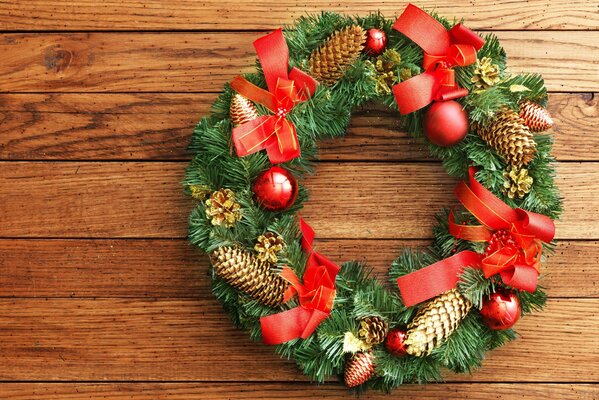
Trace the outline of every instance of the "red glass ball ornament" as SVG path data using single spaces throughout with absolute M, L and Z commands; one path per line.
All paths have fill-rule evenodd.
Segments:
M 483 299 L 483 304 L 480 313 L 485 324 L 485 325 L 494 330 L 503 330 L 511 328 L 519 319 L 521 314 L 521 307 L 518 297 L 515 292 L 507 291 L 498 291 Z
M 407 334 L 406 331 L 399 329 L 394 329 L 389 331 L 385 340 L 385 346 L 388 351 L 392 354 L 399 357 L 406 355 L 406 349 L 405 342 Z
M 468 115 L 461 105 L 455 101 L 451 100 L 447 101 L 435 102 L 429 109 L 426 114 L 424 120 L 424 130 L 427 137 L 430 141 L 436 145 L 446 147 L 454 145 L 461 141 L 468 134 L 469 126 Z
M 387 38 L 385 32 L 376 28 L 372 28 L 367 31 L 367 34 L 364 51 L 368 54 L 373 55 L 377 55 L 381 54 L 384 50 L 386 46 Z
M 277 166 L 273 166 L 260 174 L 254 181 L 252 185 L 252 190 L 257 201 L 266 209 L 270 211 L 281 211 L 286 209 L 293 205 L 298 195 L 298 184 L 296 179 L 291 172 Z

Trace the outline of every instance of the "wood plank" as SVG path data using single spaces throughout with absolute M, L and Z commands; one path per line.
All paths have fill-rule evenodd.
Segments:
M 234 33 L 76 33 L 54 34 L 0 34 L 0 53 L 6 55 L 0 67 L 0 92 L 217 92 L 238 73 L 251 71 L 255 55 L 251 42 L 263 34 L 258 32 Z M 597 68 L 599 56 L 599 31 L 562 32 L 558 31 L 534 31 L 516 32 L 504 31 L 497 33 L 510 57 L 511 71 L 518 72 L 522 70 L 543 73 L 548 87 L 551 91 L 599 91 Z
M 0 297 L 34 297 L 38 298 L 59 297 L 84 298 L 107 297 L 132 298 L 195 298 L 209 292 L 209 263 L 206 256 L 182 239 L 176 240 L 64 240 L 6 239 L 0 242 Z M 599 269 L 587 267 L 599 264 L 599 242 L 581 241 L 560 241 L 553 256 L 543 264 L 542 284 L 550 297 L 599 297 Z M 386 281 L 388 268 L 392 261 L 405 248 L 425 248 L 430 242 L 423 240 L 414 241 L 402 240 L 317 240 L 317 249 L 339 263 L 351 260 L 367 261 L 380 279 Z
M 189 159 L 188 146 L 193 128 L 200 118 L 208 113 L 216 95 L 212 94 L 55 94 L 0 94 L 0 159 L 36 159 L 41 160 L 62 159 Z
M 273 29 L 283 24 L 290 24 L 296 18 L 307 13 L 318 13 L 323 9 L 355 15 L 365 15 L 373 11 L 379 10 L 390 18 L 403 10 L 406 3 L 382 0 L 375 3 L 359 1 L 333 3 L 320 0 L 299 1 L 295 0 L 286 0 L 275 2 L 260 2 L 244 0 L 205 1 L 183 0 L 172 2 L 161 0 L 138 0 L 123 2 L 111 0 L 100 2 L 85 0 L 72 1 L 62 0 L 50 2 L 39 0 L 27 1 L 10 0 L 2 2 L 0 9 L 0 23 L 3 30 L 171 30 L 184 29 L 188 30 Z M 494 1 L 488 0 L 476 1 L 476 8 L 466 1 L 454 1 L 449 4 L 423 0 L 417 4 L 426 9 L 434 9 L 451 20 L 464 18 L 469 27 L 476 29 L 597 29 L 599 18 L 592 0 L 557 1 L 533 0 L 515 6 L 510 0 Z
M 133 162 L 124 163 L 116 162 L 2 162 L 0 168 L 0 237 L 36 237 L 113 238 L 123 237 L 170 238 L 186 236 L 188 216 L 193 203 L 184 197 L 180 184 L 186 163 L 160 162 L 147 163 Z M 379 163 L 322 163 L 314 176 L 305 181 L 313 196 L 303 209 L 303 215 L 312 223 L 320 238 L 369 238 L 408 239 L 429 237 L 434 215 L 442 209 L 456 203 L 451 190 L 455 182 L 447 177 L 441 166 L 436 163 L 398 164 Z M 562 163 L 557 166 L 558 182 L 565 200 L 565 213 L 557 225 L 557 239 L 599 239 L 599 188 L 595 183 L 599 178 L 599 163 Z M 376 204 L 377 211 L 373 213 L 367 205 Z M 340 202 L 331 199 L 345 199 Z
M 253 383 L 250 387 L 245 383 L 102 383 L 95 384 L 61 383 L 18 383 L 0 384 L 0 388 L 5 400 L 29 400 L 34 398 L 38 400 L 73 399 L 117 399 L 140 400 L 146 399 L 159 400 L 180 400 L 193 398 L 199 400 L 232 399 L 297 399 L 316 398 L 323 399 L 344 398 L 348 396 L 347 390 L 336 383 L 317 386 L 301 382 L 269 383 Z M 426 400 L 448 399 L 459 400 L 481 400 L 517 398 L 523 400 L 535 400 L 546 398 L 568 400 L 595 399 L 599 394 L 599 387 L 593 384 L 503 383 L 482 384 L 454 383 L 423 386 L 415 385 L 406 385 L 394 391 L 393 395 Z M 359 397 L 365 399 L 388 399 L 389 395 L 371 391 Z
M 305 380 L 290 360 L 280 360 L 270 347 L 251 343 L 246 333 L 234 328 L 215 299 L 207 294 L 208 299 L 186 300 L 46 299 L 0 300 L 0 326 L 10 327 L 0 330 L 0 380 L 18 381 L 22 380 L 115 381 L 133 380 L 202 381 L 270 381 Z M 471 376 L 447 374 L 448 381 L 487 382 L 491 381 L 512 382 L 596 382 L 599 378 L 599 349 L 593 339 L 599 327 L 598 299 L 550 300 L 545 312 L 523 319 L 517 326 L 522 338 L 490 354 L 481 370 Z M 531 368 L 531 359 L 552 368 Z
M 92 160 L 96 159 L 131 160 L 155 159 L 162 160 L 186 160 L 191 157 L 186 150 L 193 127 L 202 116 L 208 113 L 216 94 L 172 94 L 158 93 L 136 94 L 0 94 L 0 160 Z M 321 160 L 361 160 L 406 161 L 431 159 L 424 145 L 398 129 L 398 114 L 381 106 L 372 105 L 356 111 L 345 138 L 322 142 Z M 555 120 L 555 155 L 558 160 L 599 160 L 599 154 L 594 150 L 599 144 L 599 135 L 594 127 L 599 125 L 599 100 L 592 94 L 551 93 L 549 103 L 549 110 Z

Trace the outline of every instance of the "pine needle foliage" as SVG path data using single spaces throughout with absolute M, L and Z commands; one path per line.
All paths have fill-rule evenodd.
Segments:
M 309 196 L 302 179 L 314 171 L 318 152 L 318 140 L 343 136 L 355 108 L 372 101 L 397 109 L 393 95 L 377 92 L 376 70 L 371 57 L 363 53 L 332 87 L 321 85 L 308 100 L 297 104 L 287 116 L 297 129 L 302 155 L 282 165 L 297 177 L 300 185 L 299 195 L 293 207 L 280 212 L 265 211 L 252 196 L 251 184 L 258 174 L 271 166 L 265 151 L 237 158 L 231 139 L 230 102 L 235 92 L 227 85 L 213 104 L 211 113 L 200 121 L 194 129 L 189 149 L 194 155 L 185 173 L 184 184 L 187 195 L 191 186 L 199 186 L 211 192 L 226 188 L 233 190 L 241 207 L 241 219 L 231 227 L 215 226 L 206 217 L 206 203 L 198 200 L 189 217 L 189 241 L 207 253 L 223 246 L 238 246 L 252 251 L 257 237 L 269 231 L 282 236 L 286 244 L 273 268 L 276 272 L 286 265 L 302 277 L 307 257 L 301 246 L 297 213 Z M 385 319 L 390 329 L 405 328 L 416 312 L 417 307 L 405 307 L 397 289 L 396 279 L 464 250 L 484 252 L 484 244 L 457 239 L 449 233 L 448 218 L 449 210 L 442 210 L 433 229 L 434 239 L 427 250 L 406 249 L 391 265 L 388 282 L 381 283 L 366 265 L 354 261 L 343 264 L 336 280 L 337 293 L 332 313 L 307 340 L 298 339 L 276 346 L 276 352 L 295 361 L 303 372 L 316 382 L 323 382 L 333 375 L 342 375 L 347 356 L 343 347 L 346 331 L 357 335 L 361 318 L 376 316 Z M 460 278 L 458 290 L 473 303 L 474 308 L 453 334 L 427 357 L 393 357 L 382 344 L 372 348 L 376 361 L 375 375 L 369 382 L 357 388 L 358 392 L 370 387 L 388 392 L 404 383 L 413 382 L 423 383 L 442 380 L 442 368 L 468 373 L 482 364 L 486 352 L 516 338 L 514 330 L 492 331 L 484 325 L 477 310 L 485 297 L 503 285 L 499 278 L 486 279 L 479 269 L 467 265 Z M 458 179 L 466 179 L 468 166 L 480 167 L 476 177 L 481 183 L 509 205 L 558 218 L 562 210 L 561 201 L 555 182 L 554 160 L 551 155 L 552 139 L 547 135 L 536 134 L 537 155 L 527 168 L 534 182 L 530 193 L 521 200 L 508 199 L 502 192 L 505 161 L 472 130 L 463 141 L 452 147 L 440 147 L 425 141 L 422 125 L 428 107 L 400 118 L 400 125 L 416 139 L 426 144 L 431 154 L 441 161 L 449 176 Z M 408 38 L 392 29 L 393 20 L 376 13 L 363 17 L 354 17 L 325 12 L 301 17 L 283 31 L 290 53 L 290 65 L 308 72 L 308 59 L 313 50 L 320 47 L 332 33 L 352 25 L 382 29 L 388 37 L 387 48 L 396 50 L 402 58 L 397 70 L 408 69 L 414 76 L 422 72 L 423 51 Z M 499 110 L 505 107 L 517 110 L 521 101 L 530 100 L 545 106 L 548 95 L 542 77 L 536 74 L 511 75 L 507 70 L 507 55 L 495 35 L 487 35 L 477 58 L 489 57 L 499 70 L 500 82 L 484 90 L 471 91 L 474 66 L 456 67 L 456 79 L 460 86 L 471 90 L 468 96 L 458 100 L 468 112 L 470 121 L 485 125 L 490 122 Z M 211 271 L 212 291 L 236 325 L 247 330 L 254 341 L 262 340 L 259 318 L 299 306 L 297 298 L 275 308 L 268 308 L 236 290 Z M 523 314 L 540 310 L 546 301 L 546 293 L 539 287 L 534 293 L 518 292 Z M 266 85 L 260 64 L 256 62 L 256 72 L 243 75 L 251 82 L 265 89 Z M 456 208 L 454 214 L 459 222 L 477 223 L 471 214 Z M 448 29 L 457 23 L 432 14 Z M 260 116 L 271 113 L 261 105 L 255 105 Z

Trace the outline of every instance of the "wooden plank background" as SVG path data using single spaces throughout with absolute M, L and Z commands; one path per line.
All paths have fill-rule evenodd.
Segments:
M 327 8 L 356 15 L 379 9 L 388 16 L 395 15 L 406 5 L 395 1 L 350 1 L 333 4 L 320 0 L 247 1 L 233 0 L 105 0 L 7 0 L 0 2 L 0 308 L 0 399 L 93 399 L 340 398 L 347 392 L 337 382 L 313 387 L 289 361 L 281 360 L 266 346 L 251 343 L 245 333 L 235 330 L 210 293 L 206 258 L 186 243 L 187 216 L 192 205 L 181 193 L 180 181 L 189 156 L 185 150 L 193 126 L 208 110 L 221 86 L 239 72 L 250 70 L 253 59 L 252 39 L 303 14 Z M 426 0 L 417 3 L 451 17 L 463 18 L 475 30 L 496 32 L 508 51 L 511 69 L 543 72 L 550 92 L 550 110 L 555 119 L 557 174 L 567 210 L 558 225 L 558 251 L 544 266 L 544 284 L 550 297 L 547 311 L 519 322 L 520 340 L 490 354 L 482 369 L 470 376 L 446 374 L 446 383 L 426 386 L 407 385 L 395 395 L 426 399 L 599 399 L 599 184 L 599 103 L 599 6 L 595 0 L 495 0 L 438 2 Z M 389 263 L 404 246 L 426 247 L 437 209 L 452 203 L 451 186 L 438 162 L 398 128 L 394 115 L 379 106 L 357 109 L 346 138 L 322 144 L 322 163 L 307 183 L 313 194 L 304 214 L 317 228 L 319 248 L 337 262 L 353 259 L 368 261 L 383 279 Z M 384 398 L 373 392 L 367 398 Z

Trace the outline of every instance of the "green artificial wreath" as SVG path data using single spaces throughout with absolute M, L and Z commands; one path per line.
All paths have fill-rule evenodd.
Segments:
M 278 121 L 294 127 L 302 154 L 274 166 L 287 180 L 288 197 L 278 206 L 256 192 L 256 181 L 274 168 L 265 150 L 241 156 L 233 142 L 232 130 L 257 118 L 279 112 L 239 95 L 228 84 L 214 103 L 211 114 L 201 120 L 194 130 L 190 150 L 195 154 L 186 172 L 185 191 L 199 202 L 191 213 L 189 241 L 212 257 L 213 292 L 238 326 L 248 330 L 253 340 L 263 340 L 262 318 L 305 306 L 300 286 L 311 257 L 320 255 L 311 249 L 308 226 L 296 216 L 309 196 L 301 181 L 314 170 L 318 140 L 344 135 L 354 108 L 373 102 L 398 110 L 393 87 L 434 69 L 423 68 L 423 48 L 393 27 L 394 22 L 378 13 L 361 18 L 325 12 L 320 15 L 303 17 L 283 31 L 289 54 L 289 65 L 312 75 L 320 83 L 315 90 L 282 112 Z M 442 368 L 465 374 L 480 366 L 486 352 L 517 338 L 511 326 L 519 316 L 542 309 L 547 296 L 540 286 L 530 292 L 506 285 L 503 275 L 486 276 L 478 265 L 462 265 L 456 287 L 422 303 L 406 306 L 396 280 L 464 251 L 487 255 L 498 240 L 503 246 L 511 240 L 506 230 L 496 230 L 488 241 L 472 241 L 456 236 L 450 225 L 477 224 L 477 220 L 468 210 L 446 210 L 439 213 L 432 243 L 427 251 L 406 250 L 391 264 L 388 283 L 376 280 L 366 265 L 353 261 L 343 263 L 334 277 L 332 303 L 311 334 L 276 344 L 277 353 L 293 360 L 315 383 L 338 374 L 349 387 L 373 387 L 388 392 L 404 383 L 440 381 Z M 424 128 L 431 106 L 397 115 L 402 127 L 417 140 L 426 141 L 431 154 L 441 160 L 449 176 L 465 181 L 476 168 L 475 179 L 511 208 L 518 208 L 557 219 L 561 211 L 561 202 L 554 180 L 551 135 L 538 133 L 552 125 L 545 108 L 547 95 L 542 77 L 537 74 L 510 74 L 506 68 L 506 54 L 495 35 L 487 34 L 473 64 L 450 66 L 455 76 L 454 86 L 468 93 L 455 99 L 467 113 L 468 130 L 464 138 L 440 147 Z M 505 325 L 481 311 L 494 295 L 507 296 L 520 305 L 515 320 Z M 240 77 L 267 91 L 267 80 L 259 62 L 255 73 Z M 431 14 L 447 31 L 457 24 L 435 14 Z M 299 298 L 290 284 L 289 271 L 299 278 Z M 545 254 L 552 249 L 551 238 L 542 244 Z M 327 265 L 331 262 L 322 256 L 315 265 Z

